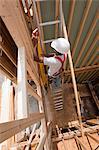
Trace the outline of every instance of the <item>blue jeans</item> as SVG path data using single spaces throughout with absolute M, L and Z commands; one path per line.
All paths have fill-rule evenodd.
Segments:
M 52 88 L 59 88 L 61 85 L 61 79 L 60 75 L 57 75 L 57 76 L 53 78 L 52 83 Z

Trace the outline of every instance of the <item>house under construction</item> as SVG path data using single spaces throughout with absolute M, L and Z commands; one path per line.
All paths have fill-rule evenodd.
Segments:
M 99 34 L 98 36 L 99 18 L 99 0 L 23 0 L 0 0 L 0 150 L 99 150 L 99 45 Z M 48 68 L 42 63 L 38 63 L 33 59 L 35 54 L 38 58 L 43 54 L 49 54 L 53 52 L 53 50 L 50 45 L 53 40 L 58 38 L 62 37 L 70 41 L 70 49 L 63 67 L 64 71 L 60 75 L 61 84 L 56 81 L 56 85 L 53 86 L 53 79 L 50 83 L 47 74 Z M 37 45 L 36 50 L 33 44 L 32 35 L 32 31 L 37 28 L 39 32 L 39 36 L 37 40 Z

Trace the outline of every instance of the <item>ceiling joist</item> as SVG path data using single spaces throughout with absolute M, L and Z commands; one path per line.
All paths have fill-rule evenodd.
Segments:
M 91 4 L 92 4 L 92 0 L 88 0 L 86 6 L 81 20 L 79 29 L 76 40 L 75 41 L 74 46 L 72 50 L 72 58 L 73 58 L 77 47 L 80 39 L 81 37 L 81 33 L 82 35 L 83 30 L 87 17 L 90 10 Z
M 83 61 L 80 66 L 81 67 L 85 64 L 87 59 L 88 59 L 88 57 L 95 46 L 99 38 L 99 35 L 97 34 L 91 45 L 86 54 L 83 60 Z
M 82 47 L 76 60 L 74 64 L 76 66 L 80 59 L 84 50 L 85 50 L 85 48 L 91 36 L 92 32 L 93 32 L 96 25 L 98 21 L 98 12 L 97 12 L 93 21 L 86 36 L 82 45 Z

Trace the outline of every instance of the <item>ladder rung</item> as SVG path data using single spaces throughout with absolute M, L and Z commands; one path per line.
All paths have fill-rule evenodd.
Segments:
M 40 26 L 42 26 L 53 25 L 61 22 L 59 21 L 61 20 L 55 20 L 57 21 L 52 21 L 41 23 L 40 22 Z
M 53 39 L 49 40 L 43 41 L 44 44 L 50 43 L 51 42 L 55 40 L 56 39 Z
M 47 0 L 35 0 L 36 2 L 40 1 L 42 2 L 45 1 L 49 1 Z
M 59 109 L 54 109 L 57 111 L 63 110 L 63 108 L 57 108 Z
M 55 100 L 58 101 L 59 99 L 63 99 L 63 96 L 61 96 L 55 97 L 57 96 L 53 97 L 54 102 Z
M 63 104 L 63 99 L 59 99 L 61 100 L 54 101 L 54 104 L 62 102 Z
M 58 106 L 63 105 L 63 102 L 59 103 L 54 104 L 54 106 Z

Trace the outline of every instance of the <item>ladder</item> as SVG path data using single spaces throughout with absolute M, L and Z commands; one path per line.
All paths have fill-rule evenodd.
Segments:
M 48 26 L 52 25 L 59 24 L 60 28 L 60 36 L 62 36 L 62 0 L 59 0 L 60 6 L 59 4 L 60 8 L 60 15 L 59 20 L 57 20 L 41 23 L 43 22 L 39 22 L 39 19 L 37 9 L 36 2 L 40 1 L 39 2 L 45 1 L 43 2 L 49 1 L 47 0 L 33 0 L 33 2 L 34 10 L 37 22 L 38 30 L 39 30 L 40 42 L 43 53 L 44 53 L 44 45 L 42 44 L 46 44 L 51 42 L 56 39 L 52 39 L 43 41 L 42 38 L 43 40 L 42 35 L 41 28 L 45 27 L 43 26 Z

